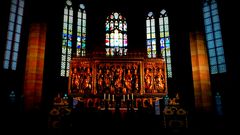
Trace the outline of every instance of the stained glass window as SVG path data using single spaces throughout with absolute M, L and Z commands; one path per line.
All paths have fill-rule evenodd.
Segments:
M 65 76 L 68 77 L 69 73 L 69 63 L 71 59 L 72 49 L 72 45 L 73 27 L 73 13 L 72 2 L 69 0 L 67 0 L 66 3 L 64 10 L 63 25 L 62 42 L 62 49 L 61 66 L 61 76 Z
M 205 28 L 206 40 L 208 51 L 209 62 L 210 66 L 210 70 L 211 74 L 215 74 L 222 73 L 226 72 L 226 68 L 224 52 L 223 45 L 222 37 L 221 33 L 220 22 L 218 11 L 217 2 L 214 0 L 206 0 L 203 4 L 203 12 L 204 22 Z
M 156 48 L 156 35 L 155 28 L 156 30 L 155 23 L 155 19 L 153 13 L 154 12 L 149 12 L 146 20 L 146 32 L 147 36 L 146 34 L 147 38 L 146 37 L 147 41 L 147 54 L 148 58 L 155 58 L 156 56 L 157 51 Z
M 172 77 L 171 55 L 170 46 L 170 42 L 169 27 L 168 18 L 166 10 L 161 10 L 161 12 L 159 12 L 160 16 L 159 15 L 159 20 L 155 20 L 155 17 L 153 12 L 149 12 L 147 15 L 146 22 L 146 38 L 147 54 L 148 58 L 156 58 L 157 56 L 157 54 L 161 53 L 161 54 L 166 62 L 167 72 L 167 77 L 170 78 Z M 159 31 L 157 30 L 157 26 L 154 24 L 156 24 L 159 23 Z M 158 52 L 159 50 L 160 52 Z M 160 47 L 157 47 L 158 46 Z
M 3 68 L 6 69 L 16 70 L 17 66 L 17 62 L 18 58 L 19 47 L 21 35 L 22 22 L 24 7 L 25 1 L 23 0 L 11 0 L 10 14 L 9 19 L 8 29 L 6 45 L 5 51 Z
M 106 44 L 106 55 L 109 56 L 116 56 L 116 55 L 120 56 L 127 55 L 127 47 L 128 43 L 127 36 L 127 24 L 126 20 L 120 13 L 114 12 L 109 16 L 107 17 L 105 25 L 106 33 L 105 46 Z
M 159 22 L 160 39 L 160 47 L 161 53 L 163 57 L 165 60 L 167 67 L 167 77 L 170 78 L 172 77 L 172 73 L 171 56 L 170 43 L 169 26 L 168 16 L 166 10 L 163 9 L 160 13 Z
M 78 11 L 77 29 L 77 47 L 76 45 L 77 56 L 85 56 L 86 54 L 86 13 L 84 4 L 80 4 Z

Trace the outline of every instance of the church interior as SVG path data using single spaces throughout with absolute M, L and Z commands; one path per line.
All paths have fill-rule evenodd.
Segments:
M 51 133 L 56 133 L 60 131 L 73 131 L 112 134 L 125 133 L 136 134 L 146 132 L 155 134 L 167 131 L 178 132 L 193 129 L 211 129 L 221 132 L 226 128 L 228 121 L 228 104 L 227 97 L 233 89 L 234 73 L 237 69 L 233 62 L 239 61 L 234 55 L 233 44 L 229 44 L 231 39 L 228 33 L 228 22 L 226 10 L 227 4 L 226 0 L 154 0 L 132 1 L 122 0 L 118 1 L 106 0 L 0 0 L 0 72 L 1 102 L 4 112 L 2 116 L 8 118 L 4 122 L 6 127 L 19 128 L 24 132 L 30 128 L 41 130 L 46 128 Z

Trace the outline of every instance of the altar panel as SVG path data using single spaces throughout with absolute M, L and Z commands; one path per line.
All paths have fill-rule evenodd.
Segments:
M 103 94 L 120 95 L 130 94 L 134 94 L 134 96 L 142 96 L 147 95 L 160 96 L 164 96 L 167 92 L 167 86 L 165 64 L 164 60 L 159 58 L 154 59 L 134 58 L 114 58 L 109 57 L 99 58 L 93 58 L 80 57 L 78 58 L 74 58 L 71 60 L 70 67 L 68 94 L 81 95 L 89 95 L 99 96 L 103 97 Z

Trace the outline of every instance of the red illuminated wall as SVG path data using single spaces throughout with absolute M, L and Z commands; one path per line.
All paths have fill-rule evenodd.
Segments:
M 43 24 L 37 23 L 35 24 L 31 24 L 30 29 L 28 43 L 25 72 L 24 91 L 24 98 L 25 110 L 29 110 L 34 107 L 40 104 L 41 103 L 42 93 L 43 74 L 44 64 L 45 49 L 46 41 L 46 24 Z
M 193 80 L 194 90 L 195 102 L 196 110 L 200 111 L 204 111 L 206 112 L 211 111 L 212 107 L 212 94 L 211 90 L 210 77 L 208 60 L 207 49 L 205 44 L 204 43 L 203 33 L 190 33 L 190 42 L 191 56 L 192 68 Z

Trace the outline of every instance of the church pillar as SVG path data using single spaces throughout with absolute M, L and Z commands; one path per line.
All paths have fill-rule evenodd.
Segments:
M 208 61 L 208 57 L 206 45 L 205 46 L 204 41 L 203 34 L 199 32 L 191 32 L 190 35 L 190 44 L 191 58 L 192 66 L 193 84 L 194 88 L 195 104 L 196 111 L 211 112 L 212 110 L 212 96 L 210 80 L 209 66 Z
M 42 97 L 42 87 L 43 79 L 44 59 L 45 54 L 46 36 L 46 24 L 38 23 L 34 23 L 30 25 L 29 37 L 28 42 L 27 54 L 26 61 L 25 73 L 24 88 L 24 100 L 25 110 L 28 111 L 35 107 L 37 107 L 40 105 Z

